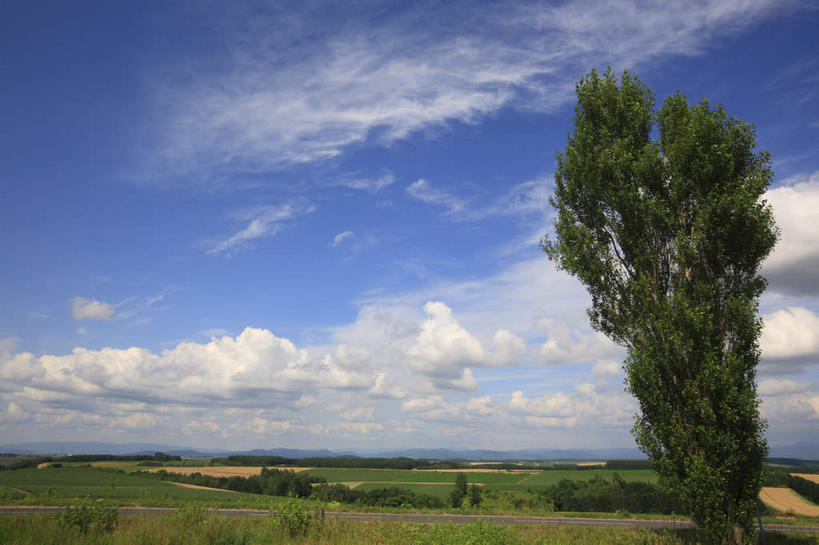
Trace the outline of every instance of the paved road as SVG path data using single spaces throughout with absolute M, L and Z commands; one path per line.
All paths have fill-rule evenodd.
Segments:
M 481 521 L 497 524 L 544 524 L 588 526 L 662 528 L 681 529 L 692 528 L 692 523 L 688 521 L 632 519 L 612 519 L 524 516 L 488 515 L 460 515 L 438 514 L 395 513 L 325 512 L 328 519 L 367 521 L 395 521 L 433 523 L 465 523 Z M 64 508 L 53 506 L 0 506 L 0 515 L 5 514 L 25 515 L 58 513 Z M 175 513 L 176 508 L 119 507 L 119 512 L 123 515 L 158 515 Z M 270 511 L 264 510 L 234 509 L 217 509 L 213 511 L 217 515 L 255 518 L 270 516 Z M 798 532 L 819 534 L 819 526 L 797 526 L 769 524 L 763 526 L 766 532 Z

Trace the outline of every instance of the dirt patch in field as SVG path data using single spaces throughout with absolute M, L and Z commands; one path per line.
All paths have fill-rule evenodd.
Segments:
M 163 467 L 156 467 L 146 468 L 145 471 L 151 472 L 166 471 L 169 473 L 175 473 L 187 475 L 198 473 L 209 476 L 222 477 L 240 476 L 245 477 L 259 475 L 262 468 L 261 466 L 208 466 L 194 467 L 172 466 L 167 466 Z M 299 472 L 314 469 L 311 467 L 276 467 L 268 466 L 269 469 L 279 469 Z
M 763 487 L 760 493 L 760 499 L 767 505 L 783 513 L 791 512 L 795 514 L 807 516 L 819 516 L 819 506 L 812 505 L 800 497 L 792 490 L 787 488 Z
M 171 481 L 163 481 L 180 487 L 192 489 L 205 490 L 209 490 L 223 492 L 235 493 L 237 491 L 218 488 L 202 486 L 190 484 Z
M 578 462 L 576 465 L 579 467 L 598 467 L 602 468 L 605 467 L 606 463 L 604 462 Z
M 26 496 L 30 496 L 33 494 L 30 492 L 19 488 L 13 487 L 9 487 L 12 488 L 10 489 L 21 493 Z
M 813 482 L 819 484 L 819 474 L 811 474 L 795 473 L 791 473 L 791 475 L 805 479 Z
M 230 466 L 206 466 L 202 467 L 152 467 L 145 470 L 151 472 L 166 471 L 170 473 L 174 473 L 186 475 L 197 473 L 204 475 L 219 477 L 223 477 L 240 476 L 245 477 L 259 475 L 261 471 L 262 467 Z

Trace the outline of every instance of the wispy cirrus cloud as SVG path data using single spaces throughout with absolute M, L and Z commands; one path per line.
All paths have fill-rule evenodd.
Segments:
M 468 202 L 435 187 L 425 180 L 419 179 L 407 187 L 406 191 L 412 198 L 426 203 L 445 208 L 447 214 L 455 214 L 464 210 Z
M 698 55 L 714 38 L 747 29 L 775 8 L 786 8 L 774 1 L 728 3 L 717 0 L 699 0 L 695 5 L 660 2 L 630 2 L 623 0 L 580 1 L 549 5 L 532 2 L 442 10 L 423 5 L 389 13 L 353 6 L 340 9 L 331 19 L 312 6 L 258 7 L 251 17 L 221 17 L 226 47 L 211 55 L 169 67 L 156 86 L 159 132 L 155 155 L 164 158 L 164 168 L 178 171 L 181 177 L 203 176 L 217 178 L 240 172 L 259 172 L 340 156 L 349 146 L 367 141 L 388 144 L 416 132 L 454 122 L 472 123 L 506 106 L 548 112 L 563 106 L 573 97 L 575 80 L 592 66 L 631 67 L 672 55 Z M 243 236 L 252 236 L 259 231 L 251 229 Z
M 209 243 L 206 253 L 213 255 L 223 254 L 230 255 L 249 246 L 251 242 L 257 239 L 274 236 L 281 230 L 285 221 L 313 212 L 316 208 L 311 203 L 295 201 L 283 204 L 259 207 L 246 211 L 236 216 L 240 219 L 248 222 L 246 226 L 229 237 Z
M 354 236 L 353 231 L 348 231 L 338 233 L 334 238 L 332 244 L 330 245 L 334 247 L 339 245 L 348 239 Z

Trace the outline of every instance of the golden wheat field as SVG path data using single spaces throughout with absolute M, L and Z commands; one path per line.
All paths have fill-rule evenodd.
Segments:
M 792 473 L 791 475 L 805 479 L 813 482 L 819 484 L 819 474 L 810 474 L 796 473 Z
M 812 505 L 797 495 L 794 491 L 789 488 L 763 487 L 760 493 L 760 499 L 767 505 L 783 513 L 791 512 L 798 515 L 811 516 L 819 516 L 819 506 Z

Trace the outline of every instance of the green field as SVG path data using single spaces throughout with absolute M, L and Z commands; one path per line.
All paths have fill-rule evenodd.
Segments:
M 395 483 L 455 483 L 457 472 L 404 470 L 339 469 L 332 469 L 320 468 L 311 470 L 309 474 L 319 476 L 330 482 L 372 482 Z M 475 473 L 467 472 L 467 479 L 471 482 L 506 484 L 514 484 L 532 475 L 518 473 L 496 472 Z M 572 471 L 573 475 L 580 472 Z
M 0 472 L 0 495 L 7 500 L 27 499 L 18 491 L 23 490 L 33 496 L 29 500 L 46 497 L 56 500 L 86 496 L 101 497 L 125 503 L 140 503 L 145 505 L 186 500 L 210 502 L 221 505 L 244 505 L 255 504 L 265 497 L 228 491 L 189 489 L 150 478 L 126 473 L 136 469 L 146 469 L 127 462 L 118 462 L 109 466 L 107 470 L 76 467 L 72 464 L 59 468 L 27 469 Z M 416 493 L 446 498 L 452 489 L 458 472 L 398 470 L 347 469 L 318 468 L 308 472 L 332 483 L 340 482 L 361 490 L 395 487 L 408 489 Z M 533 474 L 505 472 L 466 472 L 467 482 L 481 484 L 485 490 L 522 491 L 541 488 L 555 484 L 564 479 L 587 480 L 598 477 L 610 480 L 615 472 L 600 469 L 590 470 L 556 469 L 539 471 Z M 626 481 L 656 482 L 656 475 L 650 470 L 619 470 L 617 474 Z
M 466 472 L 467 483 L 480 483 L 486 487 L 504 490 L 521 490 L 541 488 L 555 484 L 564 479 L 575 480 L 590 480 L 598 476 L 611 481 L 615 472 L 626 481 L 656 482 L 656 474 L 651 470 L 628 470 L 612 471 L 600 469 L 590 470 L 577 470 L 558 469 L 540 471 L 532 474 L 503 472 Z M 436 483 L 434 484 L 418 484 L 410 488 L 415 492 L 439 495 L 432 492 L 425 492 L 423 487 L 438 488 L 445 483 L 454 484 L 458 472 L 365 470 L 353 469 L 314 469 L 308 473 L 325 478 L 329 482 L 354 483 L 367 483 L 367 487 L 359 484 L 358 489 L 368 489 L 393 486 L 408 488 L 410 483 Z
M 28 500 L 32 503 L 65 503 L 71 499 L 88 496 L 106 498 L 116 502 L 131 504 L 151 505 L 184 501 L 196 501 L 216 504 L 237 503 L 252 499 L 254 503 L 259 503 L 257 495 L 217 490 L 205 490 L 185 488 L 155 479 L 103 470 L 83 468 L 46 468 L 42 469 L 25 469 L 0 472 L 0 490 L 17 489 L 26 492 L 28 496 L 16 492 L 15 499 Z M 271 497 L 265 497 L 268 504 Z

